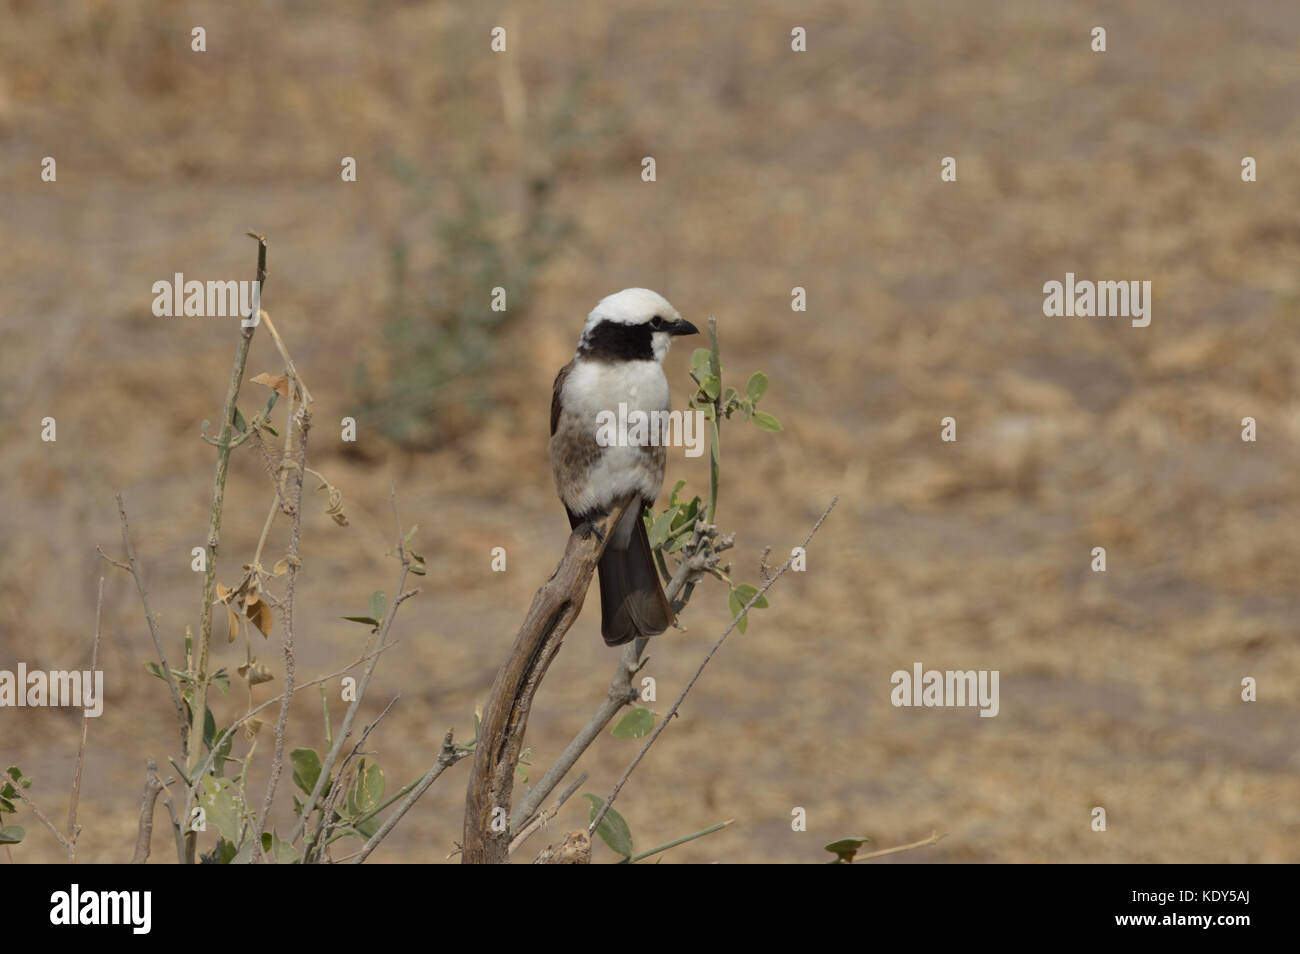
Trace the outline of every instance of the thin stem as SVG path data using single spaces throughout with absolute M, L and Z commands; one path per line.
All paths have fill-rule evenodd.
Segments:
M 362 864 L 415 803 L 448 767 L 469 753 L 462 751 L 457 751 L 453 743 L 453 733 L 450 728 L 446 733 L 437 760 L 403 802 L 366 843 L 363 850 L 349 860 L 351 864 Z
M 119 513 L 123 543 L 128 563 L 122 564 L 109 558 L 100 548 L 99 553 L 106 561 L 131 573 L 135 580 L 144 610 L 151 637 L 154 643 L 164 678 L 168 685 L 177 714 L 183 750 L 188 751 L 189 723 L 180 692 L 162 646 L 162 641 L 158 631 L 156 621 L 150 607 L 148 593 L 135 554 L 129 531 L 129 527 L 122 494 L 118 493 L 116 497 Z
M 195 770 L 202 756 L 204 723 L 207 709 L 206 705 L 209 655 L 212 630 L 212 606 L 215 598 L 216 578 L 216 562 L 233 430 L 238 398 L 253 334 L 256 328 L 256 322 L 241 330 L 224 405 L 221 428 L 218 439 L 206 548 L 206 565 L 201 610 L 199 644 L 194 658 L 195 664 L 192 674 L 193 698 L 187 759 L 190 783 L 186 800 L 186 819 L 191 803 L 198 798 L 197 787 L 200 780 Z M 258 241 L 257 278 L 260 290 L 265 289 L 267 245 L 265 236 L 254 236 Z M 186 830 L 186 862 L 192 864 L 196 860 L 197 832 Z
M 350 734 L 352 725 L 376 665 L 378 653 L 374 653 L 358 685 L 356 697 L 349 705 L 332 747 L 328 751 L 316 784 L 303 806 L 297 822 L 287 840 L 292 843 L 297 841 L 303 834 L 308 819 L 317 804 L 330 777 L 343 745 Z M 398 608 L 404 600 L 418 591 L 402 592 L 410 567 L 410 558 L 405 547 L 394 487 L 391 498 L 396 528 L 397 549 L 401 562 L 397 591 L 400 595 L 390 602 L 376 638 L 376 648 L 384 647 Z
M 295 397 L 301 389 L 301 384 L 279 336 L 275 333 L 274 337 L 286 364 L 289 397 L 287 408 L 285 446 L 276 494 L 254 562 L 254 573 L 260 566 L 261 549 L 275 512 L 276 502 L 282 502 L 290 513 L 290 529 L 287 561 L 289 565 L 283 606 L 282 637 L 286 687 L 275 728 L 273 753 L 269 780 L 254 834 L 253 860 L 258 861 L 261 855 L 261 834 L 272 806 L 275 793 L 282 772 L 285 734 L 295 680 L 294 631 L 294 598 L 296 579 L 300 565 L 299 550 L 301 535 L 301 506 L 308 432 L 310 425 L 310 409 L 305 399 L 300 411 L 295 415 Z M 293 449 L 295 428 L 298 432 L 296 454 Z M 285 472 L 288 464 L 292 464 L 291 473 Z
M 703 837 L 727 827 L 733 823 L 735 819 L 729 819 L 699 831 L 681 837 L 644 852 L 639 853 L 622 860 L 619 864 L 632 864 L 696 839 Z
M 80 830 L 76 823 L 83 763 L 88 733 L 89 716 L 85 707 L 93 704 L 91 699 L 83 698 L 83 715 L 78 753 L 76 759 L 67 830 L 70 843 L 68 851 L 70 864 L 76 864 L 76 844 Z M 91 666 L 92 681 L 96 671 L 100 643 L 104 578 L 99 580 Z
M 782 575 L 794 564 L 793 554 L 781 567 L 754 595 L 731 622 L 708 652 L 677 698 L 673 705 L 651 734 L 641 749 L 615 785 L 599 811 L 588 827 L 589 834 L 594 832 L 609 810 L 627 780 L 648 751 L 670 722 L 709 662 L 741 619 L 745 618 L 749 610 Z M 838 494 L 832 500 L 824 512 L 814 525 L 800 548 L 805 549 L 838 501 Z
M 867 860 L 921 848 L 934 844 L 941 840 L 945 836 L 935 831 L 927 838 L 911 843 L 854 856 L 855 861 Z
M 154 812 L 157 799 L 163 785 L 157 774 L 157 764 L 150 757 L 147 761 L 146 783 L 142 798 L 136 846 L 132 859 L 132 864 L 143 864 L 150 854 Z
M 15 784 L 10 787 L 17 797 L 26 804 L 35 816 L 54 836 L 58 842 L 67 852 L 71 853 L 73 849 L 71 842 L 67 838 L 39 808 L 28 796 L 24 795 L 19 785 Z
M 549 795 L 620 710 L 638 698 L 639 694 L 630 680 L 646 664 L 641 660 L 649 640 L 639 637 L 624 647 L 619 659 L 607 694 L 593 715 L 536 784 L 522 798 L 511 816 L 510 827 L 512 831 L 520 831 Z M 665 587 L 665 594 L 676 614 L 680 614 L 689 601 L 694 585 L 692 581 L 707 570 L 713 556 L 731 546 L 731 537 L 721 541 L 711 541 L 708 548 L 702 547 L 706 540 L 706 527 L 701 519 L 693 525 L 693 540 L 683 551 L 686 555 Z

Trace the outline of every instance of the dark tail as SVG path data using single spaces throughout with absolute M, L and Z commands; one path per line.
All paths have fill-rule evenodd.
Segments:
M 613 529 L 611 538 L 598 564 L 602 617 L 602 635 L 607 646 L 617 646 L 630 642 L 638 636 L 650 637 L 662 633 L 673 623 L 673 612 L 662 587 L 641 515 L 639 502 L 629 508 L 620 523 Z

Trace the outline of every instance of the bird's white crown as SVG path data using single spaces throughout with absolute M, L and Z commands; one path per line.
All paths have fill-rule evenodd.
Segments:
M 603 298 L 588 315 L 584 329 L 584 335 L 602 321 L 608 321 L 630 325 L 646 323 L 658 315 L 667 321 L 680 320 L 680 313 L 661 295 L 646 288 L 628 288 Z

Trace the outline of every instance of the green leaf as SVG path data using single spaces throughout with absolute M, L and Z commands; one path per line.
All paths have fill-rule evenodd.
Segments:
M 247 424 L 243 416 L 238 407 L 234 408 L 233 427 L 237 432 L 242 433 L 248 429 Z
M 760 429 L 770 432 L 779 432 L 784 429 L 777 418 L 767 412 L 755 410 L 752 418 L 754 422 Z
M 708 370 L 711 358 L 711 353 L 709 349 L 705 348 L 697 348 L 692 351 L 690 362 L 691 371 L 695 373 L 697 378 L 702 377 Z
M 365 815 L 374 811 L 382 805 L 385 786 L 385 777 L 381 767 L 373 764 L 367 765 L 363 759 L 359 766 L 356 781 L 347 798 L 349 812 L 354 817 Z
M 216 727 L 214 714 L 210 708 L 205 706 L 205 714 L 203 736 L 203 741 L 206 748 L 210 749 L 216 734 Z
M 618 812 L 611 808 L 605 815 L 596 830 L 597 835 L 615 852 L 625 857 L 631 857 L 633 849 L 632 835 L 626 822 Z M 593 820 L 604 805 L 604 800 L 593 794 L 587 793 L 583 795 L 592 805 L 589 822 Z
M 671 492 L 669 504 L 675 508 L 679 503 L 677 496 L 680 491 L 686 484 L 686 480 L 678 480 Z
M 381 821 L 376 815 L 354 824 L 346 827 L 345 832 L 350 836 L 363 841 L 367 840 L 375 834 L 381 826 Z
M 728 605 L 730 613 L 733 619 L 739 617 L 744 605 L 740 600 L 734 589 L 729 592 L 728 601 Z M 748 620 L 747 616 L 743 618 L 739 618 L 736 624 L 736 628 L 742 633 L 746 631 Z
M 645 737 L 654 727 L 654 715 L 649 709 L 642 707 L 637 707 L 628 712 L 613 729 L 611 734 L 617 738 L 635 739 Z
M 720 380 L 716 375 L 708 374 L 700 381 L 700 387 L 711 400 L 716 400 L 720 393 L 721 385 Z
M 226 667 L 222 667 L 211 676 L 211 682 L 221 690 L 223 694 L 228 694 L 230 686 L 230 679 L 228 671 Z
M 763 372 L 755 372 L 750 378 L 746 385 L 746 393 L 751 401 L 757 403 L 766 394 L 769 384 L 768 378 Z
M 222 836 L 228 840 L 234 841 L 239 836 L 242 817 L 242 807 L 240 797 L 231 780 L 207 776 L 201 782 L 201 790 L 198 800 L 199 805 L 203 808 L 208 824 L 216 827 Z
M 381 620 L 384 616 L 386 605 L 386 595 L 381 591 L 375 591 L 370 598 L 369 605 L 370 617 L 376 620 Z
M 377 619 L 367 616 L 342 616 L 343 619 L 369 625 L 373 627 L 378 627 L 380 624 Z
M 649 544 L 652 549 L 658 549 L 662 547 L 671 530 L 676 511 L 669 509 L 655 518 L 648 532 Z
M 270 840 L 269 850 L 277 864 L 294 864 L 299 860 L 292 844 L 284 842 L 278 838 L 278 833 L 273 830 Z M 266 845 L 266 836 L 264 835 L 262 844 Z
M 735 587 L 735 591 L 739 597 L 740 603 L 742 607 L 757 595 L 758 591 L 757 587 L 743 582 Z M 766 596 L 761 596 L 754 604 L 753 609 L 767 608 L 769 606 Z
M 25 830 L 22 826 L 14 825 L 11 825 L 0 828 L 0 844 L 17 844 L 21 842 L 25 836 Z
M 250 864 L 252 861 L 254 842 L 253 838 L 250 837 L 245 840 L 229 863 L 233 865 Z M 263 838 L 264 844 L 269 847 L 269 840 Z
M 236 857 L 238 853 L 238 848 L 233 842 L 229 841 L 224 838 L 220 838 L 212 854 L 213 861 L 218 864 L 230 864 Z
M 305 748 L 292 750 L 290 758 L 293 769 L 293 781 L 303 791 L 309 795 L 313 790 L 320 776 L 322 765 L 319 755 L 313 749 Z
M 145 666 L 147 670 L 158 678 L 166 681 L 166 677 L 160 665 L 153 662 L 146 662 Z
M 852 863 L 855 854 L 865 843 L 871 840 L 863 836 L 862 838 L 846 838 L 831 843 L 824 846 L 825 850 L 838 856 L 830 864 Z
M 695 496 L 689 504 L 678 502 L 671 530 L 675 533 L 688 525 L 693 528 L 699 513 L 702 502 L 700 496 Z

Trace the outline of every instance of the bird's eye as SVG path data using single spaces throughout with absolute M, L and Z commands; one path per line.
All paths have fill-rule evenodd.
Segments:
M 655 315 L 650 322 L 651 329 L 661 329 L 664 325 L 664 321 L 662 317 L 658 315 Z

